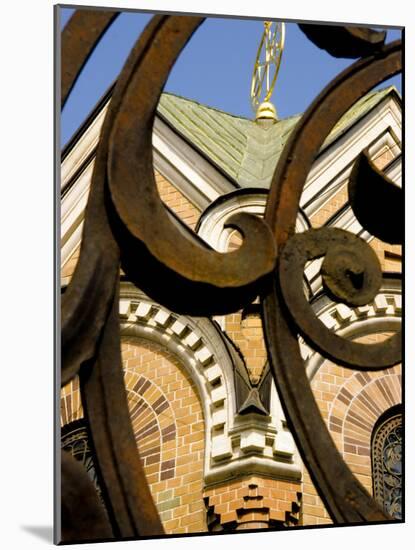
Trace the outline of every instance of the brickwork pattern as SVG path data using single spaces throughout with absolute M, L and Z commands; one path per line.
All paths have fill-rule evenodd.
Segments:
M 399 245 L 390 245 L 381 241 L 374 237 L 369 243 L 371 247 L 376 253 L 380 262 L 382 271 L 387 271 L 400 273 L 402 268 L 402 247 Z M 347 186 L 345 183 L 340 190 L 335 194 L 332 200 L 324 205 L 318 211 L 310 220 L 314 228 L 321 227 L 345 205 L 348 199 L 347 192 Z
M 254 385 L 258 382 L 267 360 L 267 355 L 264 338 L 261 318 L 259 313 L 242 311 L 225 317 L 225 330 L 228 336 L 239 350 L 245 361 L 251 381 Z M 243 240 L 241 234 L 235 230 L 230 235 L 227 248 L 229 253 L 239 248 Z
M 380 262 L 382 271 L 386 271 L 400 273 L 402 272 L 402 247 L 399 245 L 390 245 L 379 240 L 374 238 L 369 243 L 372 248 L 376 253 Z
M 259 313 L 249 313 L 239 312 L 237 313 L 228 315 L 225 319 L 225 328 L 226 332 L 243 356 L 248 370 L 251 381 L 253 384 L 257 383 L 260 377 L 267 360 L 267 355 L 263 333 L 262 322 Z
M 160 197 L 164 204 L 170 208 L 177 216 L 192 229 L 195 229 L 196 224 L 200 216 L 201 212 L 181 193 L 159 173 L 155 171 L 155 178 L 157 187 Z
M 343 368 L 329 361 L 325 361 L 312 381 L 312 389 L 323 418 L 338 449 L 354 474 L 371 495 L 372 493 L 372 475 L 370 449 L 371 436 L 374 425 L 381 414 L 402 401 L 401 370 L 400 365 L 378 372 L 360 372 Z M 332 522 L 307 472 L 305 471 L 303 481 L 303 525 L 313 525 Z M 390 334 L 382 333 L 356 339 L 369 344 L 384 340 Z
M 325 225 L 327 221 L 343 207 L 348 203 L 347 179 L 343 183 L 339 184 L 339 187 L 336 193 L 314 213 L 314 215 L 310 217 L 310 220 L 312 227 L 319 227 Z M 377 153 L 376 158 L 372 160 L 377 168 L 381 170 L 394 158 L 389 148 L 385 147 L 382 151 Z
M 157 188 L 162 202 L 181 218 L 181 220 L 194 230 L 201 213 L 193 204 L 170 183 L 159 173 L 155 170 L 155 179 Z M 61 278 L 67 282 L 71 279 L 78 261 L 80 250 L 80 244 L 72 254 L 61 270 Z
M 204 440 L 205 430 L 201 404 L 194 384 L 177 358 L 157 344 L 137 339 L 130 339 L 122 342 L 122 353 L 129 408 L 135 436 L 152 494 L 160 514 L 166 533 L 170 534 L 206 531 L 206 511 L 202 495 L 203 481 Z M 63 388 L 61 394 L 61 424 L 66 424 L 83 416 L 80 399 L 79 382 L 77 378 Z
M 135 434 L 151 490 L 167 533 L 187 533 L 220 530 L 259 529 L 280 525 L 315 525 L 331 523 L 329 516 L 306 470 L 301 484 L 257 476 L 248 476 L 203 490 L 203 469 L 205 429 L 201 405 L 194 385 L 177 358 L 155 343 L 132 339 L 123 342 L 122 349 L 129 406 Z M 400 366 L 380 372 L 362 373 L 342 368 L 326 360 L 313 379 L 312 388 L 319 408 L 335 443 L 356 476 L 371 493 L 372 488 L 370 455 L 370 438 L 372 428 L 380 414 L 401 400 Z M 251 309 L 225 316 L 225 330 L 244 357 L 252 383 L 257 383 L 267 360 L 260 316 Z M 162 201 L 193 230 L 201 212 L 160 174 L 155 172 L 156 185 Z M 62 390 L 61 409 L 61 425 L 83 417 L 79 393 L 79 382 L 76 378 Z M 401 272 L 401 248 L 372 239 L 370 245 L 378 256 L 383 270 Z M 345 182 L 337 192 L 311 219 L 312 227 L 321 227 L 347 203 L 347 188 Z M 79 256 L 79 246 L 62 269 L 62 277 L 70 279 Z M 236 250 L 241 242 L 241 235 L 235 230 L 229 240 L 228 251 Z M 380 169 L 391 160 L 391 153 L 385 150 L 378 157 L 376 163 Z M 385 334 L 365 337 L 365 343 L 380 341 Z
M 345 206 L 348 201 L 347 183 L 346 179 L 339 187 L 336 193 L 325 203 L 310 217 L 310 221 L 313 228 L 322 227 L 336 214 Z M 389 245 L 373 237 L 369 244 L 376 253 L 381 265 L 382 271 L 396 272 L 400 273 L 402 269 L 402 247 L 397 245 Z M 386 148 L 378 153 L 374 161 L 375 166 L 381 170 L 394 158 L 389 148 Z
M 84 416 L 81 400 L 79 385 L 79 379 L 76 375 L 72 380 L 61 389 L 60 408 L 60 423 L 61 427 L 75 421 L 83 418 Z
M 257 476 L 250 476 L 213 487 L 205 491 L 204 496 L 210 522 L 209 530 L 220 530 L 264 529 L 277 525 L 298 525 L 301 501 L 300 484 L 281 480 L 269 479 Z
M 313 228 L 317 228 L 322 226 L 326 224 L 329 219 L 336 214 L 339 210 L 345 206 L 348 200 L 347 186 L 347 182 L 345 180 L 339 187 L 337 191 L 329 201 L 325 203 L 310 217 L 310 221 Z
M 125 370 L 125 380 L 130 416 L 137 444 L 149 481 L 154 483 L 175 477 L 176 461 L 176 437 L 177 429 L 175 417 L 172 406 L 161 389 L 148 378 L 141 375 L 139 369 L 134 368 Z M 132 350 L 124 350 L 124 355 L 130 354 Z M 133 354 L 135 350 L 132 345 Z

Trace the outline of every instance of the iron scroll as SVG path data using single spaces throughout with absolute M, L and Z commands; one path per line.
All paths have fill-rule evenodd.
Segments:
M 272 181 L 264 220 L 244 213 L 230 221 L 244 236 L 241 248 L 223 255 L 208 248 L 201 240 L 180 235 L 167 216 L 154 182 L 151 139 L 156 106 L 172 65 L 194 32 L 204 22 L 202 17 L 155 15 L 135 44 L 117 80 L 100 137 L 85 217 L 80 256 L 74 275 L 62 298 L 62 386 L 79 374 L 87 428 L 107 516 L 103 517 L 94 503 L 98 533 L 89 531 L 88 522 L 79 520 L 75 535 L 70 512 L 62 517 L 63 528 L 72 539 L 135 537 L 162 534 L 163 528 L 150 493 L 129 418 L 121 361 L 118 310 L 119 270 L 154 299 L 175 311 L 205 317 L 239 310 L 260 294 L 269 360 L 288 423 L 305 464 L 334 523 L 389 520 L 387 516 L 354 477 L 336 449 L 319 412 L 299 352 L 298 337 L 299 333 L 323 355 L 350 369 L 384 369 L 401 361 L 401 333 L 376 346 L 357 344 L 330 333 L 314 316 L 300 290 L 305 261 L 325 255 L 322 271 L 327 290 L 334 299 L 352 304 L 366 304 L 376 295 L 382 276 L 377 258 L 363 240 L 339 230 L 323 228 L 295 235 L 295 222 L 306 177 L 328 133 L 345 112 L 373 87 L 401 71 L 401 42 L 384 45 L 383 33 L 339 27 L 346 37 L 340 55 L 360 58 L 325 88 L 302 117 L 281 156 Z M 62 33 L 62 104 L 66 100 L 84 64 L 104 32 L 119 14 L 115 12 L 77 10 Z M 380 225 L 367 214 L 361 197 L 368 178 L 362 177 L 363 171 L 383 180 L 386 197 L 395 196 L 393 204 L 401 208 L 401 195 L 362 158 L 354 171 L 350 192 L 351 205 L 362 224 L 368 223 L 373 231 Z M 87 481 L 65 457 L 62 469 L 73 482 L 79 474 L 79 491 L 75 497 L 63 483 L 64 510 L 76 510 L 76 499 L 94 499 Z M 309 39 L 336 56 L 337 47 L 330 32 L 323 27 L 306 33 Z M 165 292 L 157 283 L 162 276 L 176 292 Z M 380 238 L 402 240 L 402 235 L 380 234 Z M 332 254 L 340 246 L 343 254 Z

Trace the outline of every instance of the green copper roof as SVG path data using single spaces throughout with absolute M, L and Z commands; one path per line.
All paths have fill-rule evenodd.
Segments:
M 280 120 L 276 123 L 267 126 L 259 124 L 254 121 L 231 115 L 221 111 L 169 93 L 163 93 L 158 108 L 159 114 L 176 129 L 178 133 L 191 143 L 214 164 L 241 187 L 253 187 L 268 188 L 276 165 L 285 143 L 301 116 L 299 115 Z M 382 90 L 371 92 L 355 104 L 340 120 L 333 129 L 323 146 L 323 149 L 340 136 L 353 124 L 390 93 L 397 90 L 391 86 Z
M 350 109 L 345 114 L 333 128 L 323 145 L 322 149 L 326 147 L 341 135 L 353 124 L 378 104 L 388 95 L 393 92 L 399 95 L 395 87 L 396 86 L 390 86 L 380 90 L 370 92 L 353 105 L 355 106 Z
M 165 93 L 160 100 L 158 111 L 175 129 L 234 180 L 238 181 L 238 175 L 246 147 L 247 140 L 246 136 L 248 129 L 252 123 L 248 120 L 227 114 L 223 112 L 174 95 Z

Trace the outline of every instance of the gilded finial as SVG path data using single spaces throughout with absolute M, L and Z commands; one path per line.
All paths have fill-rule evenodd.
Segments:
M 256 115 L 256 120 L 265 119 L 277 120 L 277 113 L 275 107 L 270 101 L 275 85 L 280 66 L 284 46 L 285 36 L 285 26 L 283 22 L 278 22 L 264 21 L 264 30 L 258 50 L 254 66 L 251 87 L 251 101 L 252 107 Z

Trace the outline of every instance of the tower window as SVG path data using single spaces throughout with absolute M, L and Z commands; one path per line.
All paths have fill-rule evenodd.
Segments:
M 402 414 L 397 412 L 395 408 L 389 410 L 379 420 L 375 426 L 372 438 L 372 460 L 373 494 L 375 499 L 383 508 L 385 512 L 396 519 L 402 519 L 402 448 L 403 444 L 402 429 Z

